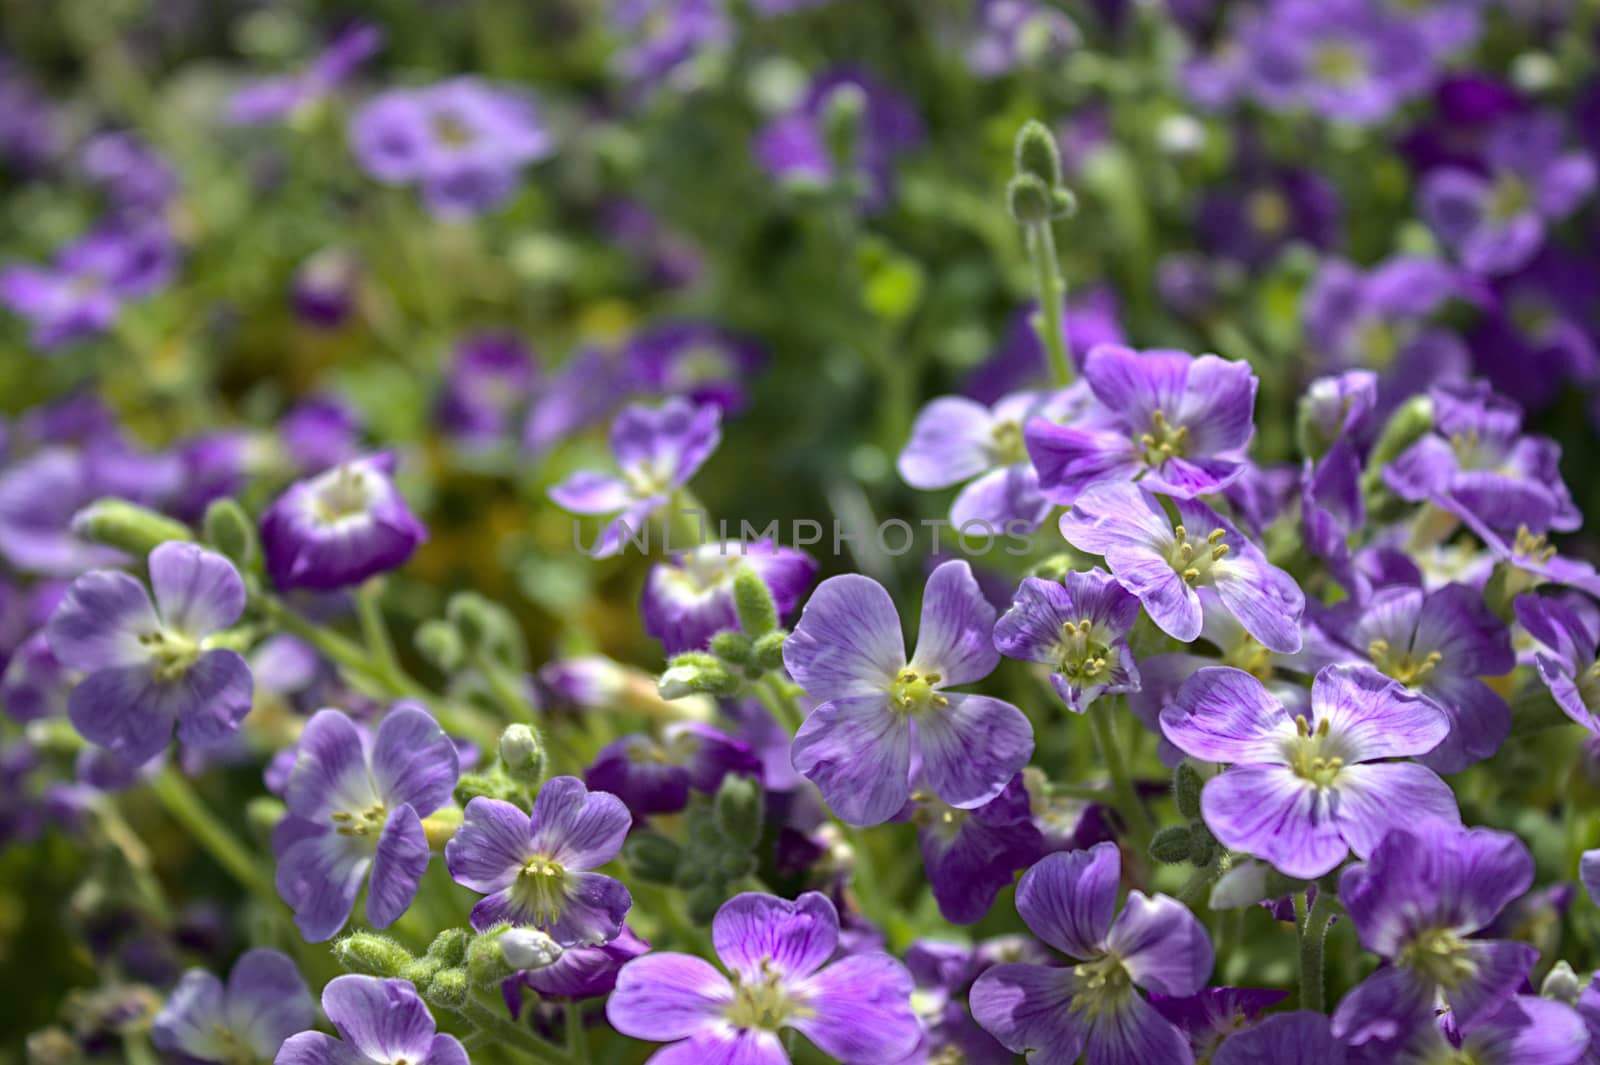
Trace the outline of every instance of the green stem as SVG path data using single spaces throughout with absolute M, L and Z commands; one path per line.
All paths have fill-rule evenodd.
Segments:
M 1101 699 L 1087 713 L 1100 756 L 1110 776 L 1117 807 L 1129 829 L 1137 834 L 1139 839 L 1146 840 L 1153 834 L 1154 826 L 1148 812 L 1139 800 L 1116 739 L 1112 717 L 1120 705 L 1120 701 Z
M 1070 353 L 1064 334 L 1064 307 L 1065 285 L 1061 277 L 1051 222 L 1047 220 L 1029 227 L 1026 240 L 1035 275 L 1035 287 L 1041 315 L 1039 326 L 1043 343 L 1049 355 L 1054 385 L 1064 387 L 1071 383 L 1073 375 Z
M 460 1011 L 485 1037 L 520 1052 L 537 1065 L 575 1065 L 566 1054 L 539 1037 L 534 1032 L 502 1016 L 497 1009 L 473 998 L 468 998 L 462 1005 Z
M 583 1020 L 581 1004 L 576 1000 L 572 1000 L 567 1003 L 566 1014 L 566 1051 L 569 1058 L 577 1065 L 588 1065 L 590 1059 L 588 1039 Z
M 358 618 L 364 641 L 377 669 L 397 688 L 412 686 L 402 668 L 383 616 L 381 602 L 382 584 L 380 579 L 372 579 L 360 586 L 355 594 Z
M 755 694 L 776 720 L 791 735 L 797 733 L 804 719 L 797 703 L 783 691 L 782 682 L 770 674 L 754 685 Z
M 1115 801 L 1115 795 L 1103 788 L 1082 786 L 1054 782 L 1050 782 L 1048 789 L 1050 796 L 1102 803 L 1109 801 Z
M 168 765 L 152 781 L 153 790 L 168 812 L 218 863 L 244 887 L 263 898 L 274 898 L 275 894 L 254 859 L 225 825 L 221 823 L 195 791 L 179 769 Z
M 1205 866 L 1198 869 L 1178 891 L 1176 897 L 1180 901 L 1187 903 L 1196 898 L 1204 888 L 1216 880 L 1221 870 L 1221 857 L 1214 859 Z
M 1307 913 L 1306 897 L 1295 895 L 1295 904 L 1299 937 L 1301 1008 L 1321 1012 L 1325 1009 L 1324 947 L 1327 930 L 1334 913 L 1333 893 L 1320 885 Z

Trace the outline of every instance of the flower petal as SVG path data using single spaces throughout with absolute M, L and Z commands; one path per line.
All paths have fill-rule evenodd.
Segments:
M 925 587 L 916 651 L 911 660 L 911 668 L 921 673 L 939 673 L 941 686 L 955 686 L 979 681 L 992 672 L 1000 657 L 991 640 L 997 611 L 983 594 L 967 562 L 953 559 L 939 565 L 930 576 Z
M 1165 895 L 1146 896 L 1137 890 L 1127 895 L 1122 912 L 1113 923 L 1106 941 L 1109 950 L 1119 956 L 1135 984 L 1150 991 L 1173 996 L 1194 995 L 1205 987 L 1214 963 L 1213 950 L 1205 929 L 1186 906 Z
M 1371 855 L 1391 828 L 1417 824 L 1421 818 L 1434 818 L 1444 823 L 1459 824 L 1460 818 L 1454 793 L 1433 771 L 1414 763 L 1397 762 L 1349 766 L 1339 770 L 1332 793 L 1329 808 L 1339 833 L 1358 856 L 1365 858 Z
M 654 1053 L 648 1061 L 648 1065 L 789 1065 L 790 1059 L 778 1035 L 762 1029 L 738 1029 L 726 1024 L 701 1029 L 688 1039 L 662 1048 Z
M 379 796 L 388 807 L 403 804 L 412 806 L 419 817 L 427 816 L 448 802 L 459 775 L 459 760 L 455 745 L 426 711 L 410 704 L 398 704 L 387 713 L 378 727 L 371 758 L 371 774 Z
M 591 792 L 577 777 L 563 776 L 550 779 L 542 785 L 534 803 L 531 819 L 531 845 L 535 853 L 547 855 L 570 871 L 592 869 L 615 859 L 633 821 L 621 799 L 606 792 Z
M 74 580 L 48 622 L 46 633 L 51 651 L 62 664 L 79 671 L 93 671 L 108 667 L 127 667 L 150 662 L 150 654 L 139 638 L 159 632 L 161 627 L 147 591 L 136 579 L 120 571 L 94 570 Z
M 1436 747 L 1449 731 L 1449 720 L 1427 701 L 1416 698 L 1391 679 L 1366 666 L 1328 666 L 1316 674 L 1312 692 L 1312 709 L 1318 725 L 1326 720 L 1347 762 L 1362 762 L 1424 754 Z
M 446 864 L 454 880 L 474 891 L 487 894 L 499 891 L 514 883 L 518 872 L 534 855 L 531 839 L 530 819 L 521 809 L 506 801 L 479 796 L 470 800 L 465 809 L 464 820 L 445 848 Z
M 243 613 L 246 601 L 246 590 L 242 579 L 232 563 L 223 556 L 192 543 L 168 541 L 151 550 L 148 560 L 151 583 L 157 609 L 163 624 L 194 638 L 207 636 L 233 625 Z
M 625 964 L 618 973 L 615 987 L 606 1004 L 606 1018 L 617 1031 L 634 1038 L 662 1042 L 688 1038 L 718 1021 L 735 996 L 729 980 L 709 963 L 697 957 L 679 953 L 664 952 L 643 955 Z
M 793 678 L 818 702 L 887 692 L 895 677 L 906 664 L 900 622 L 889 594 L 880 584 L 864 576 L 849 574 L 833 577 L 821 583 L 803 608 L 801 617 L 783 647 L 784 662 Z
M 206 652 L 179 677 L 167 683 L 168 698 L 177 705 L 177 732 L 179 740 L 186 746 L 205 748 L 225 744 L 237 734 L 240 724 L 252 708 L 253 678 L 246 660 L 235 651 L 218 648 Z
M 842 820 L 854 825 L 877 825 L 898 813 L 909 797 L 911 729 L 906 717 L 890 708 L 886 694 L 859 698 L 842 698 L 820 705 L 802 724 L 792 744 L 793 768 L 817 785 L 829 805 Z
M 1286 767 L 1237 765 L 1207 782 L 1202 792 L 1202 810 L 1207 827 L 1226 846 L 1265 859 L 1286 875 L 1309 880 L 1331 871 L 1346 857 L 1349 848 L 1340 833 L 1338 824 L 1321 799 L 1318 789 Z
M 1404 1036 L 1423 1023 L 1434 1023 L 1432 988 L 1420 980 L 1408 969 L 1390 966 L 1379 969 L 1345 995 L 1332 1015 L 1331 1029 L 1335 1037 L 1354 1046 L 1372 1042 L 1386 1043 Z
M 315 1020 L 315 1007 L 309 988 L 292 959 L 277 950 L 258 948 L 247 951 L 235 964 L 228 979 L 225 1010 L 229 1029 L 247 1042 L 261 1060 L 269 1059 L 283 1042 L 295 1033 L 311 1028 Z
M 993 965 L 976 979 L 968 996 L 973 1017 L 981 1027 L 1012 1052 L 1027 1054 L 1029 1065 L 1073 1065 L 1082 1053 L 1088 1032 L 1079 1013 L 1072 1009 L 1073 978 L 1071 969 L 1019 963 Z
M 1519 942 L 1486 940 L 1482 941 L 1468 941 L 1465 947 L 1465 957 L 1472 967 L 1472 974 L 1458 985 L 1442 991 L 1443 1000 L 1449 1005 L 1458 1030 L 1467 1032 L 1515 995 L 1523 987 L 1539 957 L 1539 949 L 1532 944 Z
M 806 892 L 793 901 L 761 893 L 741 893 L 726 901 L 717 912 L 712 925 L 713 946 L 726 967 L 744 980 L 760 980 L 769 969 L 797 979 L 812 974 L 830 958 L 837 947 L 839 932 L 838 914 L 831 900 L 817 892 Z
M 177 702 L 170 698 L 171 686 L 157 683 L 146 665 L 101 669 L 89 675 L 72 690 L 68 703 L 68 713 L 73 726 L 87 740 L 110 751 L 128 765 L 141 765 L 162 751 L 170 741 L 179 710 Z
M 547 919 L 528 922 L 543 931 L 563 947 L 600 945 L 616 938 L 632 905 L 632 895 L 621 882 L 612 877 L 592 872 L 567 872 L 559 914 L 553 922 Z
M 1282 703 L 1252 674 L 1232 667 L 1210 667 L 1197 670 L 1184 682 L 1171 703 L 1160 714 L 1161 730 L 1169 741 L 1190 756 L 1207 762 L 1253 764 L 1280 764 L 1284 762 L 1283 743 L 1291 735 L 1290 718 Z
M 348 1045 L 325 1033 L 314 1031 L 303 1031 L 289 1038 L 278 1051 L 272 1065 L 371 1065 L 371 1060 Z
M 1193 1065 L 1193 1052 L 1185 1035 L 1136 994 L 1096 1016 L 1091 1023 L 1084 1061 L 1086 1065 L 1151 1065 L 1156 1062 L 1178 1065 Z
M 1088 849 L 1047 855 L 1024 874 L 1016 890 L 1015 905 L 1024 922 L 1041 940 L 1074 958 L 1085 961 L 1102 955 L 1112 925 L 1121 870 L 1120 853 L 1115 843 L 1103 842 Z
M 329 823 L 330 814 L 337 811 L 356 812 L 370 807 L 377 799 L 369 776 L 362 733 L 350 718 L 339 710 L 325 709 L 314 714 L 303 731 L 297 747 L 296 759 L 285 789 L 285 801 L 290 813 L 310 821 Z
M 933 400 L 919 413 L 913 425 L 910 439 L 898 457 L 897 468 L 906 484 L 919 489 L 936 489 L 963 482 L 992 468 L 991 451 L 993 444 L 993 420 L 988 409 L 975 401 L 959 396 L 944 396 Z
M 427 837 L 417 812 L 410 805 L 402 805 L 390 812 L 379 837 L 373 861 L 366 905 L 367 921 L 376 928 L 386 928 L 404 914 L 415 898 L 420 881 L 428 866 L 430 853 Z
M 634 493 L 630 486 L 620 478 L 592 471 L 578 471 L 559 484 L 550 488 L 548 494 L 551 500 L 570 512 L 587 515 L 613 514 L 623 510 L 634 500 Z
M 1018 771 L 1026 766 L 1034 748 L 1033 727 L 1025 715 L 1012 704 L 985 696 L 951 693 L 945 707 L 932 707 L 915 717 L 916 745 L 929 786 L 942 801 L 959 808 L 982 806 L 1000 794 Z
M 1213 1056 L 1213 1065 L 1343 1065 L 1346 1056 L 1344 1047 L 1331 1034 L 1327 1016 L 1308 1010 L 1299 1010 L 1288 1013 L 1268 1016 L 1255 1025 L 1228 1038 Z
M 413 986 L 405 980 L 358 975 L 335 976 L 324 988 L 321 999 L 324 1012 L 346 1042 L 373 1061 L 390 1062 L 399 1059 L 422 1062 L 430 1055 L 436 1030 L 434 1019 Z
M 843 958 L 793 986 L 793 995 L 811 1010 L 792 1019 L 790 1023 L 826 1053 L 843 1062 L 870 1063 L 898 1061 L 911 1052 L 923 1033 L 911 1005 L 912 977 L 901 963 L 884 954 L 857 954 Z
M 295 842 L 279 858 L 275 878 L 278 893 L 295 911 L 295 923 L 308 943 L 331 939 L 347 922 L 371 860 L 345 837 L 327 831 Z
M 150 1036 L 155 1048 L 167 1054 L 183 1054 L 192 1058 L 220 1060 L 226 1054 L 226 997 L 223 985 L 215 976 L 203 969 L 195 968 L 185 972 L 151 1023 Z

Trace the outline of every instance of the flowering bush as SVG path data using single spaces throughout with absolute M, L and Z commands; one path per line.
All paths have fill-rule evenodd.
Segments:
M 1586 463 L 1600 428 L 1599 86 L 1593 5 L 1582 0 L 563 0 L 379 6 L 353 22 L 348 4 L 65 0 L 8 6 L 0 92 L 0 1062 L 261 1065 L 1005 1065 L 1598 1065 L 1600 1036 L 1600 582 L 1584 517 L 1600 506 Z

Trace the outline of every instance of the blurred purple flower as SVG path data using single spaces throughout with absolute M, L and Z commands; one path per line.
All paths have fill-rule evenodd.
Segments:
M 286 1039 L 312 1026 L 315 1011 L 310 991 L 292 959 L 277 950 L 259 948 L 245 952 L 234 965 L 226 985 L 205 969 L 189 969 L 183 976 L 151 1023 L 150 1039 L 157 1049 L 187 1061 L 228 1065 L 241 1061 L 265 1061 L 273 1057 Z
M 177 263 L 177 250 L 163 226 L 151 223 L 127 228 L 115 225 L 101 228 L 63 248 L 50 267 L 15 264 L 0 269 L 0 303 L 32 324 L 31 342 L 41 353 L 110 330 L 126 303 L 158 292 L 171 281 Z
M 437 403 L 437 420 L 444 431 L 459 444 L 470 449 L 488 448 L 510 439 L 514 420 L 532 393 L 537 372 L 533 354 L 517 335 L 507 332 L 481 332 L 466 337 L 455 346 Z
M 344 974 L 329 981 L 322 991 L 322 1008 L 343 1041 L 318 1031 L 304 1031 L 290 1037 L 277 1052 L 274 1065 L 469 1065 L 469 1058 L 461 1043 L 452 1035 L 437 1032 L 434 1019 L 412 984 L 404 980 Z
M 645 632 L 661 641 L 668 656 L 691 650 L 704 650 L 717 632 L 740 629 L 732 585 L 740 568 L 749 567 L 763 580 L 772 595 L 781 621 L 795 609 L 816 576 L 817 564 L 805 552 L 765 539 L 751 542 L 725 541 L 705 544 L 673 556 L 671 560 L 652 566 L 641 597 L 641 611 Z
M 266 124 L 288 120 L 298 112 L 319 102 L 345 81 L 382 47 L 384 34 L 381 29 L 372 24 L 356 23 L 344 30 L 305 68 L 292 74 L 263 79 L 233 93 L 224 104 L 225 120 L 236 125 Z
M 405 564 L 428 533 L 409 508 L 391 479 L 396 461 L 391 453 L 383 453 L 338 465 L 314 477 L 293 484 L 262 514 L 260 532 L 267 571 L 276 587 L 330 590 L 346 587 Z

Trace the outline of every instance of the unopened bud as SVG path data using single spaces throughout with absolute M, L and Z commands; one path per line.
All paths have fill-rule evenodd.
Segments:
M 1191 849 L 1191 834 L 1188 826 L 1170 826 L 1157 832 L 1150 845 L 1149 851 L 1152 857 L 1165 864 L 1177 864 L 1189 861 Z
M 672 700 L 696 694 L 730 695 L 737 689 L 738 682 L 730 671 L 715 656 L 701 652 L 687 652 L 674 657 L 658 682 L 658 691 L 663 699 Z
M 1020 175 L 1029 175 L 1037 179 L 1047 188 L 1052 188 L 1059 184 L 1061 177 L 1061 163 L 1059 151 L 1054 137 L 1048 127 L 1036 119 L 1030 119 L 1019 129 L 1014 142 L 1014 159 L 1016 172 Z
M 241 569 L 252 567 L 259 556 L 259 543 L 255 527 L 241 504 L 232 498 L 219 498 L 209 504 L 203 516 L 202 528 L 205 541 Z
M 442 672 L 450 673 L 460 668 L 463 661 L 465 649 L 460 633 L 452 623 L 442 619 L 429 619 L 418 627 L 413 638 L 415 647 L 421 656 Z
M 469 942 L 473 938 L 472 933 L 463 928 L 450 928 L 442 931 L 437 935 L 427 949 L 426 957 L 441 966 L 456 967 L 464 963 Z
M 563 949 L 548 935 L 533 928 L 512 928 L 499 937 L 499 947 L 506 963 L 514 970 L 543 969 L 553 964 L 563 955 Z
M 1030 174 L 1019 174 L 1011 179 L 1007 187 L 1008 207 L 1013 220 L 1024 226 L 1047 224 L 1055 212 L 1050 188 L 1038 178 Z
M 441 1008 L 452 1010 L 462 1005 L 470 995 L 472 988 L 466 972 L 459 968 L 443 969 L 436 973 L 426 986 L 418 989 L 427 1002 Z
M 538 733 L 528 725 L 519 723 L 508 726 L 501 734 L 498 747 L 501 762 L 507 776 L 517 783 L 527 787 L 536 787 L 542 781 L 546 766 L 546 754 Z
M 734 578 L 733 588 L 736 611 L 743 632 L 753 639 L 766 635 L 778 627 L 778 612 L 770 590 L 766 582 L 749 566 L 741 566 Z
M 1210 908 L 1214 910 L 1240 909 L 1259 903 L 1267 897 L 1268 881 L 1271 870 L 1265 863 L 1253 860 L 1246 860 L 1234 866 L 1221 876 L 1212 888 L 1209 898 Z
M 103 498 L 78 511 L 71 520 L 71 531 L 80 538 L 122 550 L 141 559 L 160 544 L 171 541 L 192 541 L 192 531 L 183 524 L 151 510 L 118 498 Z
M 414 960 L 409 952 L 396 941 L 386 936 L 370 932 L 355 932 L 335 942 L 333 950 L 336 959 L 348 972 L 366 975 L 388 977 L 399 977 L 403 968 Z
M 1544 979 L 1540 988 L 1541 997 L 1564 1003 L 1570 1006 L 1575 1004 L 1583 988 L 1583 983 L 1568 962 L 1563 959 L 1556 962 Z
M 764 797 L 761 787 L 751 776 L 730 775 L 725 777 L 715 797 L 713 806 L 715 821 L 725 840 L 745 849 L 753 847 L 760 838 L 763 816 Z
M 651 883 L 664 884 L 673 883 L 677 875 L 681 849 L 670 838 L 646 831 L 632 834 L 624 845 L 622 853 L 624 861 L 631 873 L 640 880 Z
M 715 634 L 710 641 L 709 649 L 712 654 L 726 662 L 742 666 L 751 662 L 753 658 L 753 642 L 750 637 L 741 632 L 727 630 Z
M 1203 782 L 1198 772 L 1185 761 L 1179 765 L 1174 773 L 1173 789 L 1175 802 L 1180 815 L 1192 821 L 1201 816 L 1200 799 Z
M 769 633 L 755 641 L 752 648 L 752 661 L 758 668 L 769 672 L 778 668 L 783 664 L 782 654 L 784 645 L 788 637 L 788 633 L 782 629 Z

